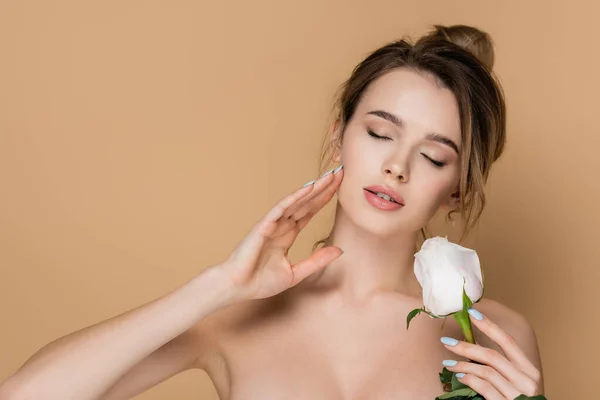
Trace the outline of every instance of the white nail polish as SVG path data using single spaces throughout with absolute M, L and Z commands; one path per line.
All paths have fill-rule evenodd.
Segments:
M 334 173 L 334 169 L 332 169 L 324 173 L 321 177 L 322 178 L 332 173 L 333 171 Z
M 335 170 L 333 170 L 334 175 L 335 174 L 340 171 L 343 167 L 343 165 L 338 166 Z
M 307 183 L 303 185 L 303 188 L 313 184 L 315 183 L 315 180 L 308 182 Z

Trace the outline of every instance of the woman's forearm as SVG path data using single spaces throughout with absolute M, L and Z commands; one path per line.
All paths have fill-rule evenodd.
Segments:
M 0 400 L 9 399 L 96 399 L 130 369 L 155 350 L 192 327 L 201 320 L 221 308 L 237 301 L 235 290 L 224 275 L 220 272 L 218 267 L 211 267 L 176 290 L 162 297 L 126 313 L 63 337 L 45 346 L 35 354 L 10 378 L 0 386 Z

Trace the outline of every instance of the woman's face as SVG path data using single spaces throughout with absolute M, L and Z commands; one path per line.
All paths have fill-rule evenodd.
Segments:
M 382 76 L 368 87 L 353 116 L 345 127 L 343 141 L 336 159 L 344 165 L 344 178 L 338 191 L 338 199 L 345 213 L 357 226 L 374 234 L 387 236 L 402 232 L 416 232 L 426 225 L 442 205 L 453 207 L 457 200 L 451 196 L 458 188 L 460 165 L 459 153 L 461 146 L 460 119 L 457 101 L 450 90 L 438 87 L 433 77 L 406 69 L 397 69 Z M 379 185 L 397 192 L 401 197 L 398 201 L 404 205 L 391 204 L 370 193 L 366 188 Z

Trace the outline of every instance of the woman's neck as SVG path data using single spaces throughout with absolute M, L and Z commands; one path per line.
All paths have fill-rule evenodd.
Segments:
M 345 214 L 338 203 L 333 231 L 325 246 L 332 245 L 339 247 L 345 252 L 323 270 L 310 277 L 304 286 L 325 289 L 329 292 L 337 294 L 350 303 L 358 304 L 368 300 L 373 295 L 383 292 L 396 292 L 412 297 L 418 297 L 421 288 L 413 272 L 414 256 L 416 249 L 416 232 L 404 235 L 400 234 L 386 238 L 374 235 L 357 227 Z

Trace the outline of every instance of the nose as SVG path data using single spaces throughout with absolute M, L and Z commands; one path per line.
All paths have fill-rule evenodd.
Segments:
M 396 156 L 396 157 L 387 161 L 383 166 L 383 174 L 404 183 L 408 182 L 410 173 L 408 164 L 407 157 L 400 156 Z

